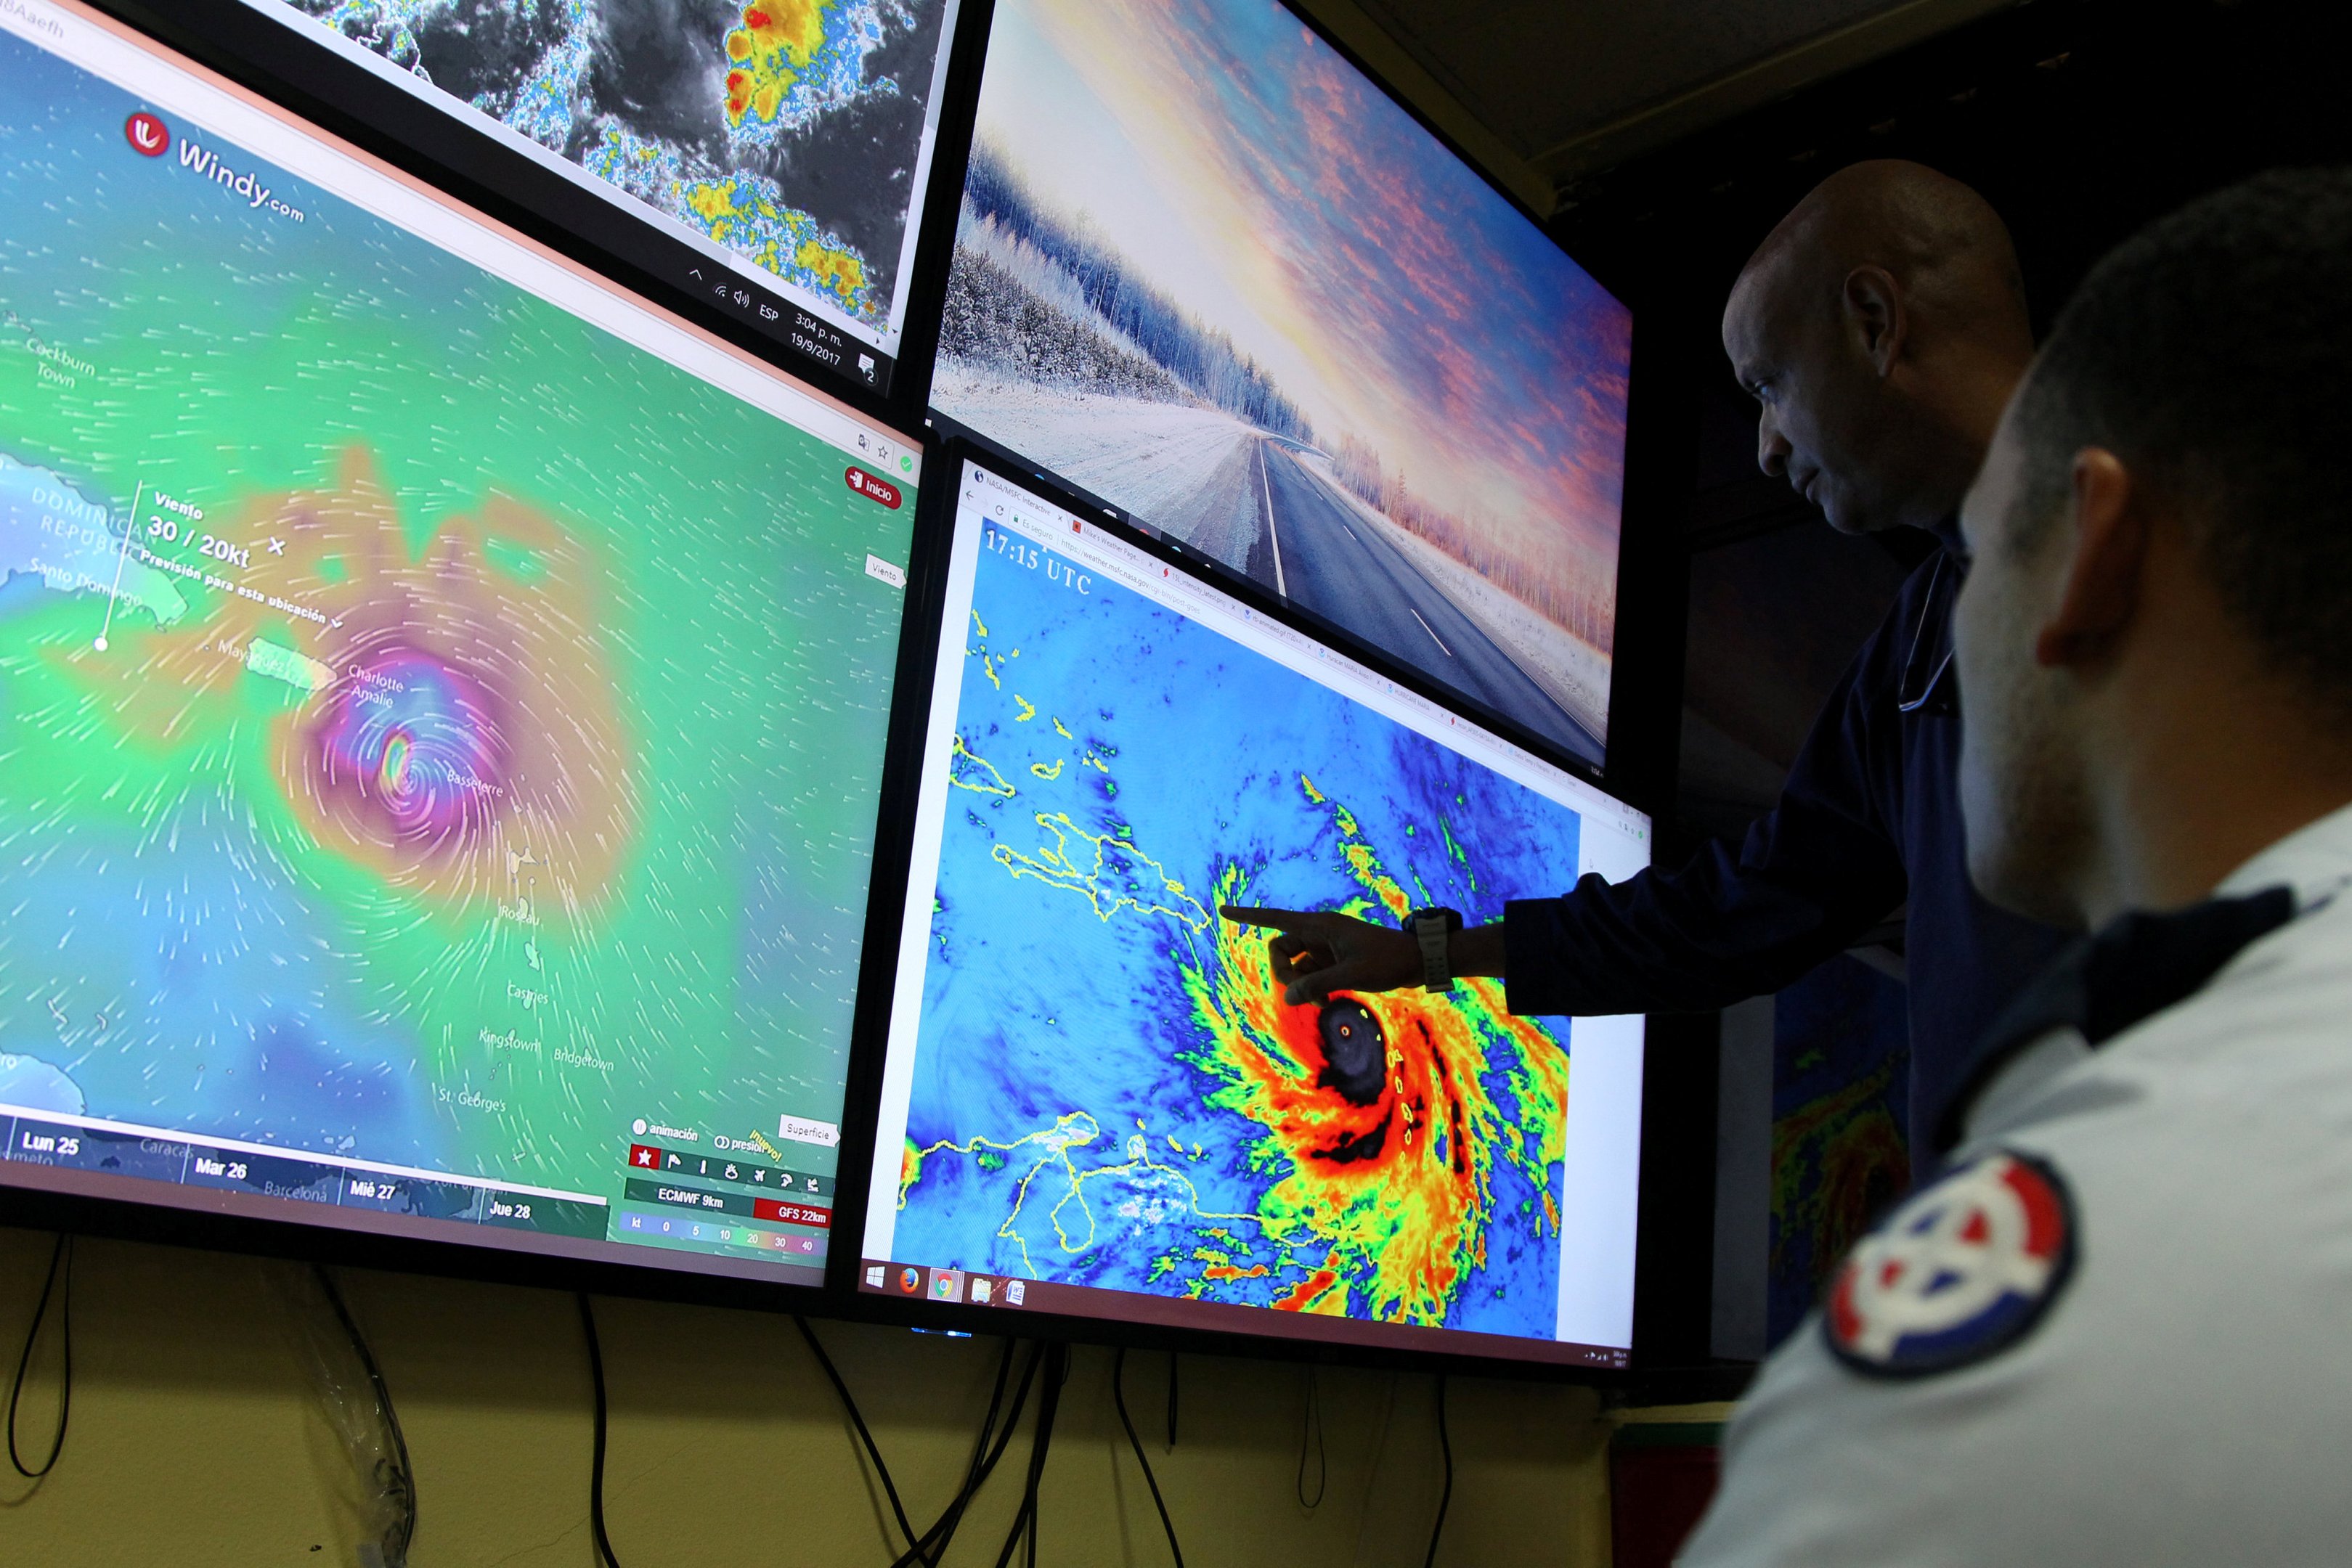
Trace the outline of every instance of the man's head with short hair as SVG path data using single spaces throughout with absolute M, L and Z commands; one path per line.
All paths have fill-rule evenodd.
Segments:
M 2033 350 L 2022 284 L 2011 239 L 1998 214 L 1969 187 L 1917 163 L 1877 160 L 1843 169 L 1819 185 L 1772 231 L 1742 272 L 1725 312 L 1722 340 L 1740 383 L 1759 402 L 1759 463 L 1767 474 L 1786 477 L 1843 531 L 1859 533 L 1901 525 L 1933 528 L 1949 519 Z
M 1966 714 L 1961 789 L 1973 876 L 1990 898 L 2045 918 L 2099 918 L 2117 909 L 2200 897 L 2246 853 L 2352 795 L 2352 170 L 2271 173 L 2202 200 L 2147 227 L 2101 262 L 2066 308 L 2004 421 L 1962 516 L 1975 563 L 1955 618 Z

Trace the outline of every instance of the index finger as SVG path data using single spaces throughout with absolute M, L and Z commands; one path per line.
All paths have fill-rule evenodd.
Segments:
M 1227 918 L 1247 925 L 1287 931 L 1310 923 L 1318 917 L 1314 914 L 1259 906 L 1223 905 L 1220 912 Z

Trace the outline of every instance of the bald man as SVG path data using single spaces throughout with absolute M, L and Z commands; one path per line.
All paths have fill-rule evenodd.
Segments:
M 1833 528 L 1852 535 L 1906 526 L 1929 531 L 1942 546 L 1917 570 L 1825 707 L 1793 767 L 1780 801 L 1737 846 L 1714 842 L 1681 870 L 1650 870 L 1614 886 L 1589 874 L 1566 897 L 1511 902 L 1503 921 L 1463 930 L 1449 911 L 1418 912 L 1405 933 L 1331 914 L 1229 907 L 1227 916 L 1278 928 L 1270 948 L 1293 1004 L 1464 976 L 1502 977 L 1515 1012 L 1586 1016 L 1713 1009 L 1785 988 L 1906 904 L 1912 1146 L 1923 1147 L 1927 1109 L 1944 1102 L 1972 1043 L 2006 999 L 2061 947 L 2062 935 L 1992 908 L 1969 885 L 1955 781 L 1960 725 L 1951 663 L 1950 612 L 1960 578 L 1954 517 L 2034 349 L 2014 249 L 2001 219 L 1969 187 L 1918 164 L 1885 161 L 1853 165 L 1822 183 L 1772 231 L 1738 279 L 1721 331 L 1736 376 L 1760 406 L 1759 464 L 1820 507 Z
M 2123 1568 L 2342 1564 L 2352 1553 L 2352 1500 L 2341 1458 L 2352 1429 L 2352 170 L 2273 173 L 2206 198 L 2147 228 L 2099 264 L 2060 317 L 1962 511 L 1974 564 L 1954 622 L 1969 707 L 1960 775 L 1973 874 L 2001 903 L 2096 931 L 2024 991 L 1991 1031 L 1938 1125 L 1951 1147 L 1946 1170 L 1856 1247 L 1833 1275 L 1822 1310 L 1776 1352 L 1729 1428 L 1721 1492 L 1679 1562 L 1688 1568 L 1965 1568 L 2017 1563 Z

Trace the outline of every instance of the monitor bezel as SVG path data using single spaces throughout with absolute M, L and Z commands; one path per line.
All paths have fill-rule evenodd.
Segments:
M 1203 570 L 1210 558 L 1141 529 L 1052 476 L 965 435 L 940 438 L 927 449 L 918 538 L 925 542 L 923 620 L 910 612 L 898 678 L 904 704 L 894 715 L 884 794 L 900 808 L 887 873 L 877 850 L 844 1130 L 827 1285 L 844 1317 L 979 1336 L 1018 1335 L 1188 1353 L 1465 1374 L 1523 1380 L 1622 1385 L 1642 1372 L 1644 1349 L 1638 1332 L 1648 1242 L 1647 1184 L 1639 1185 L 1633 1284 L 1636 1333 L 1629 1367 L 1606 1367 L 1560 1359 L 1486 1354 L 1476 1345 L 1444 1349 L 1213 1328 L 903 1298 L 861 1289 L 866 1208 L 872 1189 L 885 1060 L 910 872 L 919 793 L 933 683 L 950 629 L 940 623 L 964 465 L 967 461 L 1102 528 L 1105 532 L 1309 638 L 1329 635 L 1320 622 L 1254 582 Z M 1349 655 L 1449 711 L 1462 711 L 1460 700 L 1381 654 L 1365 658 L 1349 643 Z M 1640 1173 L 1650 1174 L 1650 1073 L 1658 1067 L 1654 1020 L 1645 1019 Z M 1611 798 L 1641 811 L 1601 782 L 1578 775 Z M 913 646 L 922 625 L 929 625 L 929 643 Z M 1465 1335 L 1485 1344 L 1507 1336 Z
M 572 1244 L 604 1249 L 590 1256 L 560 1243 L 544 1250 L 497 1239 L 530 1235 L 402 1216 L 376 1216 L 404 1222 L 394 1231 L 334 1218 L 355 1212 L 244 1193 L 222 1193 L 93 1171 L 49 1169 L 0 1158 L 0 1223 L 149 1242 L 512 1284 L 788 1312 L 821 1311 L 828 1298 L 831 1267 L 791 1266 L 807 1278 L 793 1280 L 682 1267 L 663 1260 L 681 1254 L 606 1239 Z M 394 160 L 197 56 L 99 0 L 66 0 L 63 8 L 162 53 L 173 67 L 407 184 L 423 187 L 505 236 L 715 345 L 823 404 L 929 458 L 926 442 L 870 409 L 711 329 L 666 293 L 646 293 L 476 200 L 473 192 Z M 909 571 L 876 793 L 875 876 L 869 880 L 867 931 L 871 936 L 874 886 L 904 882 L 903 865 L 890 871 L 892 751 L 910 634 L 922 630 L 924 564 L 936 551 L 924 536 L 933 513 L 923 505 L 934 476 L 926 468 L 914 485 Z M 847 1076 L 869 1009 L 863 954 L 845 1061 L 845 1103 L 856 1087 Z M 289 1158 L 310 1152 L 289 1145 Z
M 86 0 L 92 9 L 161 43 L 196 73 L 227 80 L 268 100 L 283 112 L 383 163 L 431 185 L 478 213 L 742 352 L 762 361 L 777 374 L 803 385 L 925 452 L 927 482 L 918 488 L 908 591 L 877 811 L 868 914 L 845 1087 L 841 1186 L 835 1191 L 835 1214 L 856 1213 L 862 1242 L 862 1197 L 848 1191 L 853 1179 L 862 1187 L 871 1177 L 871 1115 L 862 1128 L 856 1118 L 861 1095 L 873 1077 L 866 1065 L 878 1052 L 896 968 L 898 926 L 903 906 L 907 852 L 912 838 L 912 788 L 919 768 L 920 730 L 938 642 L 936 594 L 940 591 L 945 554 L 952 539 L 952 494 L 941 496 L 940 473 L 961 474 L 954 450 L 910 434 L 923 429 L 921 411 L 928 400 L 929 374 L 919 384 L 902 373 L 899 383 L 909 397 L 867 398 L 853 384 L 841 389 L 793 365 L 779 362 L 767 344 L 664 286 L 615 264 L 590 239 L 545 222 L 463 173 L 427 158 L 294 86 L 270 79 L 220 50 L 184 43 L 173 18 L 190 14 L 176 6 L 167 17 L 132 0 Z M 864 1295 L 855 1289 L 856 1250 L 829 1252 L 824 1285 L 752 1280 L 668 1268 L 653 1260 L 555 1257 L 468 1240 L 420 1238 L 323 1225 L 296 1206 L 280 1217 L 163 1204 L 136 1191 L 131 1178 L 97 1178 L 123 1185 L 125 1190 L 56 1190 L 0 1181 L 0 1222 L 81 1232 L 163 1245 L 200 1247 L 249 1254 L 412 1272 L 423 1275 L 758 1310 L 819 1312 L 838 1318 L 907 1322 L 897 1302 Z M 1644 1327 L 1654 1285 L 1681 1297 L 1693 1283 L 1678 1265 L 1671 1287 L 1653 1278 L 1654 1237 L 1688 1228 L 1662 1212 L 1654 1198 L 1651 1166 L 1669 1152 L 1657 1136 L 1651 1088 L 1674 1063 L 1661 1060 L 1664 1020 L 1651 1019 L 1646 1029 L 1640 1228 L 1635 1280 L 1635 1339 L 1633 1374 L 1512 1358 L 1501 1361 L 1315 1341 L 1214 1334 L 1103 1319 L 1072 1319 L 1060 1329 L 1064 1338 L 1286 1360 L 1422 1368 L 1453 1366 L 1513 1378 L 1622 1384 L 1664 1361 L 1681 1364 L 1691 1358 L 1653 1343 Z M 1645 600 L 1655 597 L 1657 612 L 1672 612 L 1672 637 L 1664 639 L 1654 683 L 1646 659 L 1642 662 L 1641 705 L 1660 706 L 1662 742 L 1638 768 L 1629 765 L 1626 718 L 1635 703 L 1623 632 L 1636 552 L 1631 546 L 1642 535 L 1622 523 L 1618 616 L 1621 629 L 1611 696 L 1611 726 L 1605 774 L 1594 780 L 1608 793 L 1650 812 L 1662 824 L 1670 800 L 1674 760 L 1672 715 L 1680 660 L 1664 658 L 1664 652 L 1679 653 L 1682 611 L 1675 567 L 1681 558 L 1668 531 L 1641 554 L 1659 559 L 1643 572 Z M 977 80 L 994 0 L 965 0 L 950 65 L 929 203 L 934 208 L 944 204 L 950 217 L 942 224 L 926 215 L 925 243 L 939 243 L 934 277 L 928 285 L 918 277 L 915 310 L 930 298 L 935 339 L 937 315 L 971 140 L 971 118 L 977 107 Z M 1634 378 L 1629 406 L 1627 518 L 1636 507 L 1633 478 L 1645 417 L 1637 419 L 1644 385 L 1656 378 L 1643 375 L 1638 313 Z M 1459 158 L 1460 148 L 1310 17 L 1301 17 L 1369 79 L 1376 83 Z M 1049 1333 L 1054 1323 L 1034 1313 L 1022 1313 L 1017 1328 L 982 1309 L 969 1309 L 982 1316 L 974 1332 Z M 1496 731 L 1589 779 L 1594 771 L 1583 759 L 1555 753 L 1504 724 Z M 1058 487 L 1027 465 L 1003 465 L 1004 476 L 1051 494 Z M 1469 158 L 1462 160 L 1531 221 L 1525 205 Z M 1461 698 L 1437 687 L 1432 699 L 1459 708 Z M 915 761 L 905 758 L 907 724 L 914 727 Z M 910 310 L 906 358 L 913 360 L 914 310 Z M 878 949 L 873 925 L 887 908 Z M 927 373 L 936 359 L 927 347 L 922 362 Z M 1404 684 L 1420 688 L 1412 672 L 1400 672 Z M 236 0 L 208 0 L 242 10 Z M 867 1146 L 862 1155 L 856 1146 L 862 1134 Z M 986 452 L 971 453 L 991 467 Z M 1695 1216 L 1704 1230 L 1704 1209 Z
M 1629 573 L 1628 519 L 1634 486 L 1633 409 L 1643 361 L 1640 332 L 1643 314 L 1619 287 L 1564 245 L 1541 215 L 1320 18 L 1295 0 L 1269 0 L 1294 18 L 1478 180 L 1627 313 L 1632 338 L 1626 404 L 1625 481 L 1621 493 L 1610 687 L 1601 759 L 1596 764 L 1463 693 L 1449 691 L 1443 700 L 1450 706 L 1553 762 L 1662 818 L 1672 800 L 1673 739 L 1640 721 L 1663 701 L 1678 700 L 1679 662 L 1653 679 L 1646 657 L 1637 652 L 1633 691 L 1626 692 L 1622 646 L 1629 597 L 1645 604 L 1677 592 L 1673 572 L 1654 569 L 1645 549 L 1636 546 Z M 943 235 L 926 282 L 937 298 L 917 416 L 944 439 L 966 439 L 996 456 L 1037 472 L 1047 472 L 1012 448 L 932 405 L 929 396 L 938 368 L 937 341 L 952 256 L 955 214 L 960 209 L 985 78 L 985 57 L 997 0 L 986 0 L 973 11 L 967 79 L 958 99 L 960 141 L 952 187 L 944 161 L 933 162 L 934 204 L 943 215 L 925 231 L 927 239 Z M 1107 499 L 1076 488 L 1087 515 L 1128 516 Z M 1371 648 L 1355 634 L 1319 619 L 1315 635 L 1339 638 L 1352 649 Z M 1621 754 L 1621 734 L 1633 741 Z
M 910 193 L 909 222 L 917 225 L 917 246 L 906 272 L 907 308 L 890 386 L 877 392 L 845 370 L 830 369 L 636 260 L 618 233 L 647 227 L 625 207 L 573 185 L 450 113 L 378 76 L 242 0 L 85 0 L 88 4 L 194 62 L 446 193 L 813 386 L 873 417 L 906 429 L 917 428 L 929 392 L 952 249 L 953 207 L 940 230 L 939 190 L 950 167 L 960 192 L 977 103 L 978 64 L 993 15 L 994 0 L 961 0 L 953 31 L 941 44 L 947 55 L 928 187 Z
M 1188 572 L 1226 592 L 1248 599 L 1255 605 L 1279 605 L 1284 622 L 1391 675 L 1422 696 L 1454 712 L 1580 779 L 1655 817 L 1654 808 L 1638 803 L 1613 779 L 1607 761 L 1597 763 L 1391 655 L 1386 650 L 1298 603 L 1275 596 L 1247 574 L 1206 553 L 1192 549 L 1134 519 L 1132 514 L 1054 474 L 1052 470 L 946 413 L 932 410 L 926 416 L 927 428 L 940 444 L 961 444 L 1007 471 L 1028 475 L 1067 501 L 1060 504 L 1091 520 L 1118 525 L 1121 538 L 1165 543 L 1171 551 L 1181 551 Z M 1614 725 L 1617 681 L 1612 659 L 1611 709 Z M 1614 757 L 1614 747 L 1604 742 L 1604 756 Z

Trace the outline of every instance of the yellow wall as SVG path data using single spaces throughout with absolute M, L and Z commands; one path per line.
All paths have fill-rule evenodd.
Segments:
M 76 1283 L 72 1432 L 58 1471 L 36 1488 L 0 1469 L 0 1563 L 245 1568 L 355 1563 L 352 1478 L 304 1371 L 280 1263 L 123 1243 L 82 1241 Z M 607 1513 L 616 1551 L 628 1568 L 753 1563 L 880 1565 L 890 1561 L 884 1511 L 837 1404 L 787 1318 L 611 1300 L 600 1306 L 614 1409 Z M 415 1568 L 585 1568 L 590 1411 L 585 1355 L 569 1296 L 397 1275 L 349 1272 L 344 1287 L 394 1391 L 413 1454 L 421 1503 Z M 1183 1357 L 1179 1446 L 1163 1457 L 1165 1356 L 1131 1354 L 1128 1394 L 1192 1564 L 1383 1568 L 1421 1564 L 1440 1479 L 1429 1377 L 1329 1368 L 1320 1374 L 1330 1481 L 1319 1509 L 1303 1510 L 1294 1496 L 1306 1373 L 1292 1364 Z M 1604 1429 L 1587 1390 L 1455 1380 L 1450 1398 L 1457 1481 L 1440 1563 L 1485 1567 L 1607 1564 Z M 950 1494 L 986 1401 L 997 1345 L 892 1330 L 820 1323 L 913 1511 L 927 1515 Z M 1108 1351 L 1081 1349 L 1065 1398 L 1045 1490 L 1042 1563 L 1090 1567 L 1166 1563 L 1165 1544 L 1110 1405 Z M 48 1255 L 48 1236 L 0 1228 L 0 1348 L 12 1370 Z M 1026 1423 L 949 1562 L 992 1564 L 1016 1502 Z M 24 1429 L 39 1453 L 50 1427 L 52 1383 L 29 1392 Z

